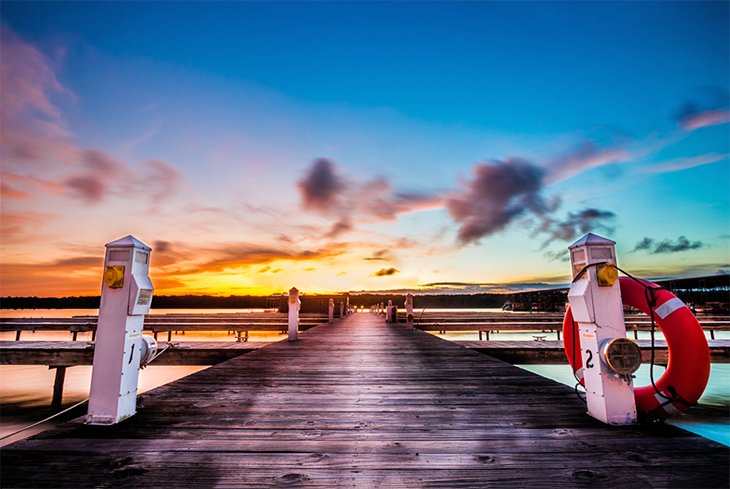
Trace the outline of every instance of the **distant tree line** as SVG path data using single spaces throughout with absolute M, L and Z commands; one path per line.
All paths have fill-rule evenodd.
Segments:
M 153 297 L 152 307 L 156 309 L 189 308 L 217 308 L 261 308 L 272 307 L 272 302 L 268 297 L 248 296 L 229 296 L 225 297 L 192 295 L 176 296 L 166 296 L 162 295 Z M 49 298 L 45 297 L 4 297 L 0 299 L 0 308 L 7 309 L 99 309 L 100 296 L 81 296 L 75 297 Z
M 224 297 L 199 295 L 167 296 L 153 296 L 152 307 L 156 309 L 191 308 L 208 309 L 245 308 L 277 308 L 280 302 L 277 297 L 255 296 L 228 296 Z M 74 296 L 57 298 L 47 297 L 4 297 L 0 299 L 0 308 L 5 309 L 99 309 L 100 296 Z M 504 295 L 483 293 L 467 295 L 450 294 L 446 295 L 416 295 L 415 308 L 490 308 L 502 306 L 506 300 Z M 401 294 L 361 294 L 350 296 L 350 304 L 367 307 L 382 302 L 387 304 L 388 300 L 402 308 L 406 297 Z M 303 297 L 325 305 L 331 295 L 308 295 Z
M 490 308 L 501 307 L 505 302 L 507 296 L 500 294 L 479 293 L 481 294 L 450 294 L 424 295 L 414 294 L 414 308 Z M 380 303 L 387 304 L 388 300 L 392 300 L 394 304 L 399 307 L 403 307 L 405 300 L 405 295 L 401 294 L 358 294 L 350 296 L 350 303 L 354 305 L 363 305 L 367 307 Z

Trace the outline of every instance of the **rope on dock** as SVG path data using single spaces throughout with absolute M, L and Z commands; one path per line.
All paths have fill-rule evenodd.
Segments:
M 87 402 L 89 399 L 87 396 L 87 398 L 63 410 L 44 419 L 27 426 L 9 434 L 0 437 L 0 441 L 4 440 L 22 432 L 26 431 L 30 429 L 53 419 Z M 155 360 L 160 356 L 168 349 L 174 344 L 170 342 L 167 346 L 154 355 L 147 363 L 148 364 Z
M 44 419 L 23 428 L 12 433 L 0 437 L 0 441 L 4 440 L 8 438 L 32 428 L 46 422 L 51 420 L 69 411 L 87 402 L 90 398 L 87 398 L 63 410 Z

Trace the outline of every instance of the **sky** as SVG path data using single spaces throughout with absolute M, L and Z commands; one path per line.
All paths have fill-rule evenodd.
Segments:
M 498 292 L 567 283 L 570 272 L 566 247 L 589 231 L 615 240 L 619 267 L 646 279 L 730 273 L 730 2 L 717 2 L 129 2 L 4 2 L 0 3 L 0 139 L 1 177 L 0 296 L 98 295 L 101 283 L 105 243 L 131 234 L 152 247 L 150 270 L 157 294 L 276 294 L 295 286 L 305 293 L 394 290 L 420 292 Z

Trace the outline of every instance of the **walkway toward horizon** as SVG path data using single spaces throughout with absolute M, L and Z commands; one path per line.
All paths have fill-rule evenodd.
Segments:
M 326 487 L 567 487 L 728 487 L 728 448 L 672 426 L 611 428 L 591 419 L 572 389 L 425 333 L 407 329 L 403 324 L 389 325 L 370 313 L 357 313 L 332 325 L 322 325 L 301 334 L 298 342 L 278 342 L 145 393 L 144 408 L 132 418 L 114 427 L 94 427 L 72 422 L 2 449 L 2 487 L 154 487 L 158 488 L 315 486 Z

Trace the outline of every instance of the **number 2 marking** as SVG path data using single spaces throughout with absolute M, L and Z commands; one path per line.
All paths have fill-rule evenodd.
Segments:
M 588 357 L 586 361 L 586 368 L 589 369 L 594 367 L 594 366 L 593 362 L 592 364 L 593 354 L 591 350 L 586 350 L 587 355 Z

